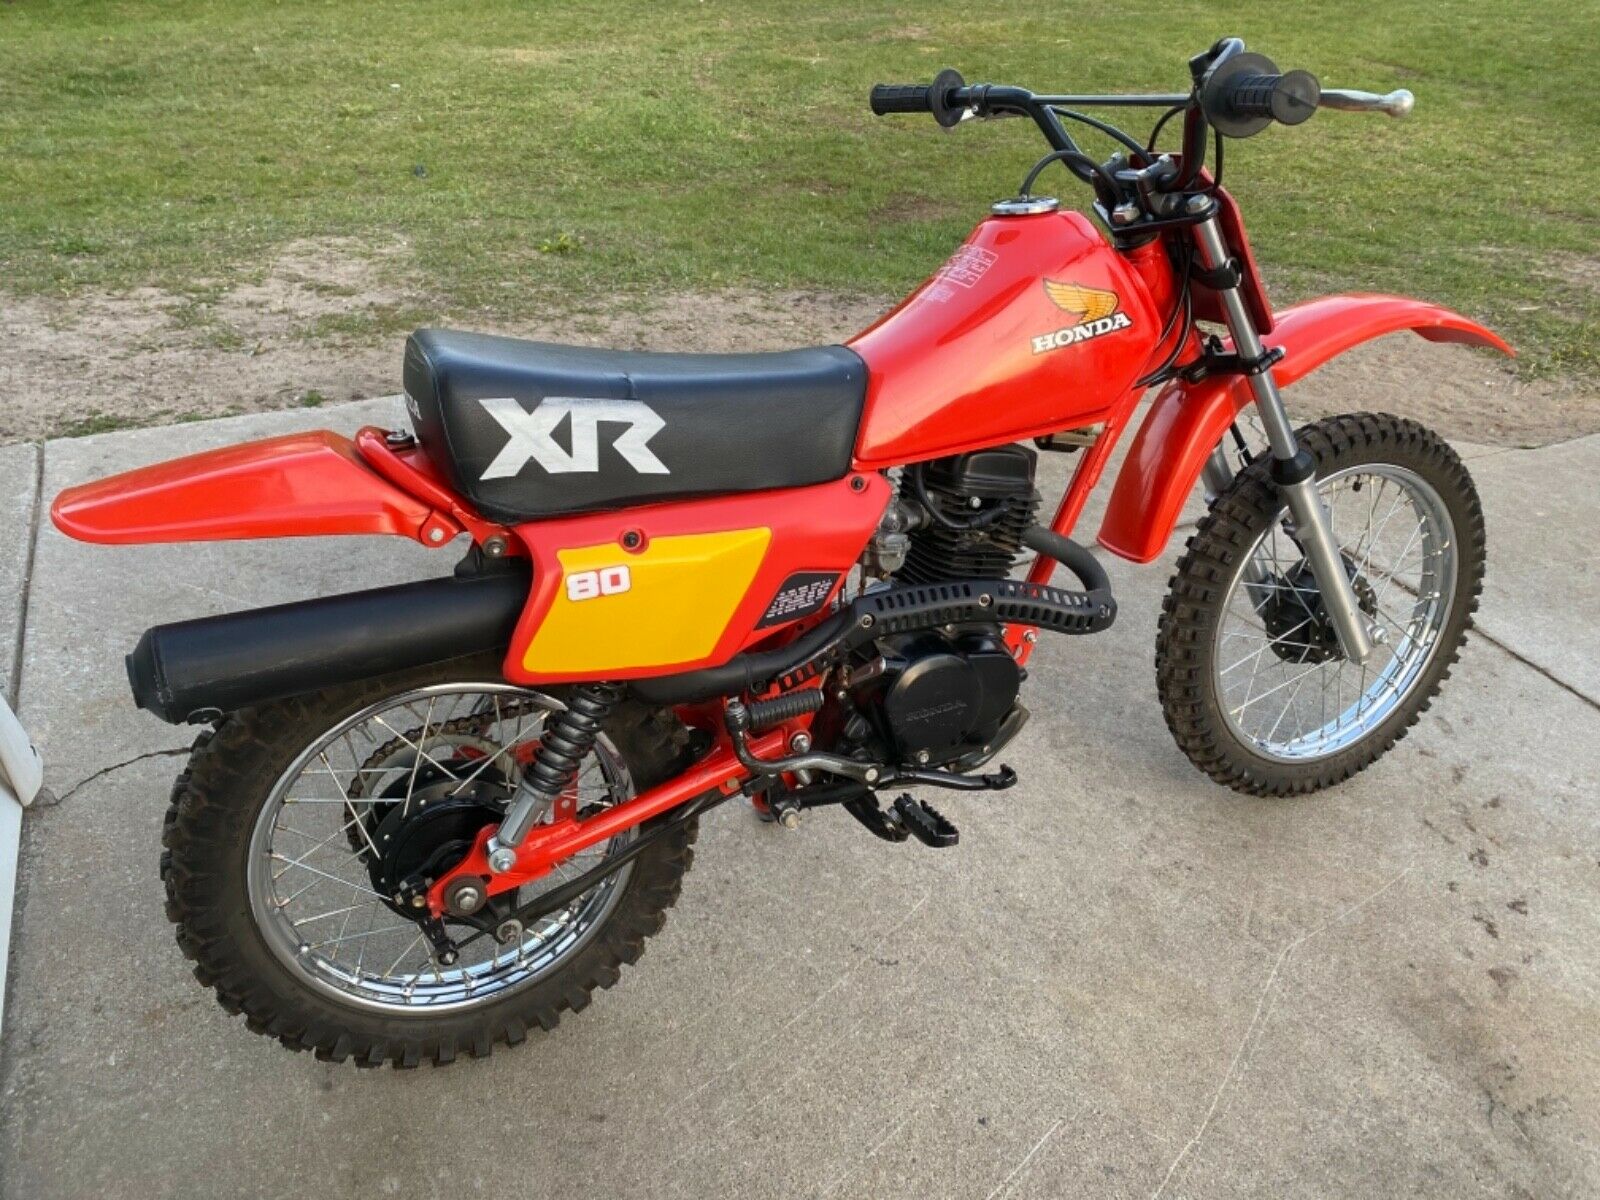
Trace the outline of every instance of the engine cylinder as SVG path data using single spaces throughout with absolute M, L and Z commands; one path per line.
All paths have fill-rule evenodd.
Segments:
M 943 580 L 1005 577 L 1020 550 L 1022 530 L 1034 523 L 1040 498 L 1033 487 L 1037 453 L 1023 445 L 1007 445 L 951 456 L 909 468 L 902 482 L 902 493 L 930 511 L 921 526 L 912 533 L 909 554 L 894 578 L 905 583 L 929 583 Z

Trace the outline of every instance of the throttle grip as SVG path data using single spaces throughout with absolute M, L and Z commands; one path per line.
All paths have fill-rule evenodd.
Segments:
M 1208 121 L 1224 136 L 1239 138 L 1252 136 L 1274 121 L 1287 125 L 1299 124 L 1315 113 L 1321 94 L 1320 84 L 1314 75 L 1302 70 L 1279 73 L 1272 61 L 1258 54 L 1243 52 L 1233 56 L 1208 72 L 1201 86 L 1201 102 Z

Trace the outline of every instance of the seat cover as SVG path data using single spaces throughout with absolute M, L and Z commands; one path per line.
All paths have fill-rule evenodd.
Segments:
M 864 403 L 867 367 L 854 351 L 838 346 L 759 354 L 682 354 L 601 350 L 428 328 L 414 333 L 405 348 L 404 385 L 418 440 L 445 476 L 489 518 L 509 522 L 675 498 L 799 486 L 833 480 L 847 474 Z

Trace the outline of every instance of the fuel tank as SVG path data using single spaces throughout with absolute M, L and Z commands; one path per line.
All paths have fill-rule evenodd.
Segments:
M 879 468 L 1095 423 L 1145 370 L 1160 339 L 1164 309 L 1130 261 L 1112 247 L 1087 217 L 1075 212 L 1055 211 L 1021 216 L 993 216 L 982 222 L 949 260 L 893 311 L 848 343 L 869 365 L 868 394 L 855 452 L 860 468 Z M 1151 266 L 1153 280 L 1167 269 L 1162 261 Z

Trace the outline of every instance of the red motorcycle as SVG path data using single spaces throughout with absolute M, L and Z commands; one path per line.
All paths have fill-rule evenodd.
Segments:
M 1337 295 L 1273 312 L 1222 171 L 1224 140 L 1306 120 L 1319 107 L 1407 113 L 1412 97 L 1326 90 L 1227 39 L 1190 61 L 1192 90 L 1163 96 L 1040 95 L 942 72 L 930 86 L 875 86 L 874 113 L 930 113 L 940 125 L 1022 115 L 1037 124 L 1051 150 L 912 296 L 846 345 L 767 354 L 631 354 L 424 329 L 407 343 L 403 379 L 414 431 L 293 435 L 195 456 L 64 491 L 51 515 L 71 537 L 116 543 L 373 533 L 470 546 L 450 577 L 151 628 L 127 660 L 136 703 L 167 721 L 206 725 L 173 789 L 161 866 L 169 914 L 199 979 L 254 1030 L 327 1058 L 409 1066 L 516 1042 L 618 980 L 677 898 L 701 814 L 737 795 L 786 828 L 808 810 L 837 805 L 881 839 L 953 846 L 957 828 L 911 789 L 1004 790 L 1018 777 L 996 760 L 1029 717 L 1018 696 L 1037 635 L 1103 632 L 1117 613 L 1105 570 L 1070 534 L 1146 389 L 1159 388 L 1113 484 L 1098 543 L 1135 563 L 1160 557 L 1197 480 L 1211 501 L 1176 570 L 1160 621 L 1155 676 L 1168 725 L 1188 758 L 1218 782 L 1259 796 L 1309 792 L 1342 781 L 1386 753 L 1431 702 L 1462 646 L 1484 574 L 1484 518 L 1467 469 L 1439 436 L 1402 417 L 1363 412 L 1293 427 L 1278 391 L 1350 346 L 1397 330 L 1512 352 L 1493 332 L 1441 306 L 1388 295 Z M 1080 456 L 1054 517 L 1042 522 L 1034 470 L 1041 451 Z M 1032 190 L 1053 163 L 1093 188 L 1095 222 Z M 1165 109 L 1147 143 L 1077 110 L 1097 106 Z M 1084 154 L 1064 123 L 1083 124 L 1118 143 L 1107 162 Z M 1179 118 L 1182 152 L 1158 153 L 1155 134 Z M 1239 422 L 1253 404 L 1267 443 L 1254 449 Z M 1078 586 L 1050 586 L 1059 565 Z

